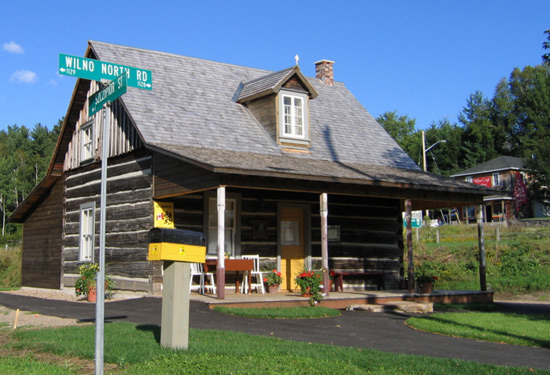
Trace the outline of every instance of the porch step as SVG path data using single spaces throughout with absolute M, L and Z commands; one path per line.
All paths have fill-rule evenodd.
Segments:
M 358 311 L 381 312 L 388 312 L 411 313 L 429 313 L 433 312 L 433 303 L 429 302 L 398 301 L 394 301 L 390 302 L 377 304 L 356 304 L 347 306 L 346 309 L 348 311 Z

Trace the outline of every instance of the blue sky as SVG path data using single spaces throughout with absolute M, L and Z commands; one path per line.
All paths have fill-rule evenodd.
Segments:
M 59 53 L 83 56 L 89 39 L 271 70 L 279 70 L 293 65 L 296 53 L 300 56 L 300 67 L 306 76 L 314 76 L 314 62 L 323 59 L 333 60 L 335 79 L 344 83 L 373 117 L 392 110 L 417 120 L 417 128 L 424 129 L 432 123 L 447 118 L 454 122 L 470 94 L 479 89 L 490 98 L 499 79 L 509 76 L 514 67 L 540 64 L 545 30 L 550 28 L 550 0 L 514 1 L 501 0 L 367 1 L 252 1 L 237 0 L 227 1 L 101 1 L 21 1 L 2 1 L 0 10 L 0 130 L 14 124 L 32 127 L 38 122 L 50 128 L 66 113 L 76 79 L 57 74 Z

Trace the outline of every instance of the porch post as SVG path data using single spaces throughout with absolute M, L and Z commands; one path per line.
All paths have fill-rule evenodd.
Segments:
M 329 280 L 328 251 L 328 226 L 327 222 L 328 216 L 328 197 L 327 193 L 322 193 L 320 196 L 320 205 L 321 227 L 321 238 L 322 260 L 322 270 L 323 278 L 324 292 L 328 296 L 330 291 L 329 284 Z
M 225 299 L 225 212 L 226 202 L 225 187 L 220 185 L 217 190 L 217 209 L 218 213 L 217 250 L 218 257 L 216 273 L 217 277 L 217 299 Z
M 485 248 L 484 225 L 484 208 L 483 204 L 479 205 L 478 222 L 478 230 L 479 252 L 479 267 L 480 287 L 481 291 L 487 291 L 486 278 L 486 265 Z
M 405 207 L 406 229 L 406 239 L 408 254 L 408 289 L 409 293 L 414 293 L 414 267 L 413 252 L 412 229 L 412 204 L 410 199 L 405 199 Z

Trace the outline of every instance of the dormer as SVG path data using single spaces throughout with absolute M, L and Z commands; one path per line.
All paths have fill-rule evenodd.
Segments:
M 246 106 L 258 121 L 280 146 L 301 149 L 310 149 L 310 120 L 309 101 L 319 95 L 301 72 L 299 66 L 296 66 L 258 78 L 254 80 L 241 84 L 235 96 L 235 101 Z

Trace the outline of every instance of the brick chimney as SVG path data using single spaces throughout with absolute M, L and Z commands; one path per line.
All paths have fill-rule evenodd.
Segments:
M 319 60 L 321 61 L 315 62 L 315 66 L 316 78 L 320 79 L 324 83 L 329 86 L 333 86 L 334 82 L 333 65 L 335 61 L 325 60 Z

